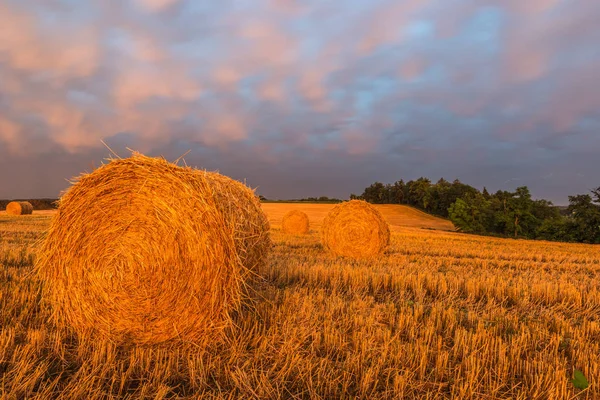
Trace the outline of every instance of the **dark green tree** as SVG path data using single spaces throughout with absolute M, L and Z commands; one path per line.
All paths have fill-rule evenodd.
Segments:
M 384 204 L 388 196 L 386 192 L 386 187 L 383 183 L 379 182 L 375 182 L 365 189 L 362 195 L 363 198 L 368 202 L 376 204 Z
M 401 181 L 397 181 L 392 185 L 391 190 L 391 194 L 392 204 L 401 204 L 404 202 L 405 198 L 405 186 L 406 186 L 403 180 L 399 180 Z
M 430 206 L 431 202 L 431 195 L 429 190 L 431 186 L 431 181 L 427 178 L 421 177 L 415 181 L 409 182 L 409 200 L 410 204 L 423 209 L 428 210 Z
M 518 187 L 508 200 L 508 213 L 511 222 L 509 225 L 514 233 L 514 237 L 518 237 L 520 233 L 524 237 L 530 237 L 535 230 L 537 222 L 537 220 L 532 213 L 533 203 L 529 189 L 525 186 Z
M 600 243 L 600 205 L 596 204 L 591 196 L 587 194 L 581 195 L 569 196 L 569 203 L 568 211 L 573 222 L 576 241 L 586 243 Z M 597 197 L 597 193 L 593 192 L 595 197 Z
M 482 193 L 484 197 L 488 200 L 492 197 L 491 196 L 486 187 L 484 187 Z
M 435 214 L 445 217 L 448 217 L 448 208 L 454 203 L 456 199 L 452 199 L 450 195 L 451 190 L 452 186 L 450 182 L 441 177 L 436 183 L 429 188 L 430 198 L 430 211 Z
M 455 203 L 449 207 L 448 211 L 450 219 L 459 230 L 469 233 L 484 233 L 487 231 L 486 227 L 489 223 L 490 216 L 489 201 L 485 199 L 481 192 L 474 195 L 468 194 L 462 199 L 457 199 Z

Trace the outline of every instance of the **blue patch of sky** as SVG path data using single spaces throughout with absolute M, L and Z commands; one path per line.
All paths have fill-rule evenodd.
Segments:
M 196 1 L 188 0 L 181 3 L 179 11 L 178 17 L 183 19 L 190 18 L 195 18 L 202 15 L 211 13 L 215 13 L 224 7 L 218 2 L 210 2 Z
M 588 117 L 583 117 L 578 120 L 575 125 L 578 129 L 589 131 L 595 131 L 599 130 L 600 126 L 600 117 L 596 116 L 586 116 Z
M 330 40 L 343 40 L 349 42 L 341 44 L 344 49 L 349 44 L 352 48 L 352 41 L 357 39 L 353 36 L 356 33 L 353 27 L 360 26 L 362 17 L 368 14 L 371 10 L 377 6 L 377 2 L 373 1 L 350 0 L 343 3 L 337 4 L 333 9 L 323 12 L 323 8 L 315 13 L 310 13 L 300 18 L 296 18 L 285 23 L 290 32 L 303 39 L 302 48 L 302 54 L 308 57 L 313 57 L 317 55 L 322 48 L 327 46 Z
M 324 135 L 310 135 L 306 138 L 310 146 L 317 149 L 322 149 L 327 147 L 328 143 L 338 140 L 340 136 L 339 132 L 332 131 Z
M 97 98 L 94 95 L 84 91 L 71 89 L 67 91 L 67 101 L 80 104 L 90 105 L 96 102 Z
M 346 88 L 342 87 L 334 87 L 329 90 L 329 99 L 333 101 L 337 104 L 345 100 L 345 99 L 348 94 L 348 90 Z
M 326 25 L 315 25 L 315 21 L 308 18 L 296 18 L 286 25 L 286 30 L 296 38 L 300 39 L 299 47 L 300 57 L 304 59 L 312 60 L 317 58 L 324 49 L 330 44 L 330 40 L 336 37 L 336 31 L 345 27 L 346 20 L 332 21 Z
M 104 36 L 103 42 L 108 46 L 118 50 L 124 52 L 131 50 L 132 43 L 129 34 L 121 28 L 111 27 L 106 32 Z
M 261 77 L 256 75 L 249 75 L 241 78 L 237 85 L 237 93 L 244 97 L 245 101 L 252 105 L 257 105 L 260 101 L 255 94 L 255 88 L 257 84 L 261 81 Z
M 213 58 L 215 53 L 218 53 L 223 46 L 223 39 L 228 36 L 228 28 L 225 24 L 222 18 L 223 14 L 229 11 L 217 2 L 185 1 L 182 5 L 176 18 L 172 21 L 173 25 L 172 29 L 176 30 L 173 35 L 173 40 L 169 44 L 169 49 L 174 56 L 179 58 L 197 61 L 200 68 L 203 65 L 210 64 L 205 62 L 207 58 Z
M 376 101 L 381 99 L 395 92 L 397 88 L 397 81 L 392 78 L 384 76 L 373 78 L 363 78 L 368 81 L 368 85 L 366 89 L 356 90 L 355 95 L 355 101 L 354 103 L 355 109 L 360 116 L 363 116 L 371 113 L 373 104 L 376 104 Z
M 435 25 L 432 21 L 426 20 L 417 20 L 409 23 L 405 29 L 405 33 L 407 34 L 409 40 L 420 39 L 429 39 L 434 37 L 435 33 Z
M 492 51 L 498 51 L 498 40 L 503 24 L 503 14 L 498 8 L 492 7 L 482 7 L 477 11 L 465 25 L 463 31 L 463 37 L 468 38 L 474 43 L 485 44 L 486 46 L 485 50 Z
M 423 82 L 424 82 L 428 85 L 436 85 L 444 83 L 448 78 L 449 80 L 448 72 L 444 65 L 437 63 L 438 64 L 433 64 L 429 66 L 427 70 L 423 73 L 421 77 Z
M 506 15 L 499 7 L 479 7 L 463 24 L 458 34 L 452 37 L 444 39 L 438 39 L 436 44 L 444 46 L 444 48 L 452 51 L 459 50 L 466 53 L 466 57 L 470 55 L 475 57 L 486 56 L 493 56 L 502 50 L 500 36 L 505 25 Z
M 54 25 L 61 25 L 68 21 L 72 21 L 80 24 L 87 20 L 92 20 L 97 18 L 97 11 L 93 5 L 87 3 L 74 0 L 63 0 L 56 2 L 59 4 L 45 3 L 37 4 L 28 10 L 32 11 L 43 24 Z

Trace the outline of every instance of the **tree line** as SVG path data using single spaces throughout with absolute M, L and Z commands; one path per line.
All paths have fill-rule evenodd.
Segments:
M 450 219 L 459 230 L 466 233 L 544 240 L 600 244 L 600 187 L 587 194 L 569 195 L 569 206 L 561 210 L 550 201 L 543 199 L 534 200 L 527 186 L 518 187 L 514 192 L 499 190 L 491 195 L 485 187 L 480 191 L 474 187 L 456 180 L 450 182 L 442 178 L 434 184 L 430 179 L 422 177 L 408 182 L 401 180 L 391 184 L 376 182 L 367 187 L 361 195 L 351 194 L 350 199 L 361 199 L 376 204 L 406 204 L 435 215 Z
M 258 195 L 260 202 L 284 202 L 286 203 L 291 202 L 295 202 L 302 203 L 300 202 L 319 203 L 340 203 L 344 201 L 337 198 L 332 198 L 325 196 L 316 197 L 312 197 L 297 199 L 290 199 L 278 200 L 268 199 L 262 195 Z

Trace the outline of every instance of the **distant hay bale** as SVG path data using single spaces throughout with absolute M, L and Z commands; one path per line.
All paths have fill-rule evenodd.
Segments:
M 23 215 L 32 214 L 33 210 L 32 204 L 26 201 L 11 201 L 6 207 L 6 213 L 12 215 Z
M 59 206 L 38 255 L 35 269 L 44 282 L 44 297 L 52 306 L 58 324 L 68 324 L 80 334 L 100 335 L 116 342 L 129 342 L 137 344 L 155 344 L 177 339 L 199 343 L 215 337 L 230 321 L 229 314 L 242 304 L 247 281 L 262 265 L 271 246 L 268 221 L 254 192 L 241 183 L 216 173 L 180 167 L 159 158 L 151 158 L 134 153 L 133 157 L 115 160 L 79 178 L 59 200 Z
M 325 248 L 334 255 L 356 258 L 368 258 L 376 256 L 384 252 L 390 244 L 390 232 L 388 224 L 378 210 L 368 203 L 360 200 L 352 200 L 337 205 L 331 210 L 323 221 L 322 230 L 322 242 Z
M 301 235 L 307 234 L 309 231 L 309 219 L 307 214 L 299 210 L 292 210 L 285 214 L 282 220 L 282 231 L 286 233 Z

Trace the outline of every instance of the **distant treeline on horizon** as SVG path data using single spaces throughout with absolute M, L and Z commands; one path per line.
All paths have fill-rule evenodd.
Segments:
M 326 196 L 316 197 L 311 197 L 299 199 L 269 199 L 259 194 L 259 198 L 261 202 L 270 203 L 279 203 L 277 202 L 286 203 L 301 203 L 305 202 L 316 203 L 340 203 L 345 201 L 340 199 L 334 198 L 330 198 Z
M 350 194 L 350 199 L 361 199 L 376 204 L 403 204 L 412 206 L 434 215 L 449 218 L 461 232 L 508 237 L 600 244 L 600 187 L 591 190 L 591 194 L 580 194 L 569 196 L 569 206 L 554 206 L 552 202 L 544 199 L 533 200 L 527 186 L 518 187 L 514 192 L 499 190 L 491 195 L 485 187 L 481 191 L 456 179 L 452 183 L 442 178 L 435 183 L 424 177 L 406 182 L 399 180 L 392 184 L 374 183 L 365 189 L 361 195 Z

